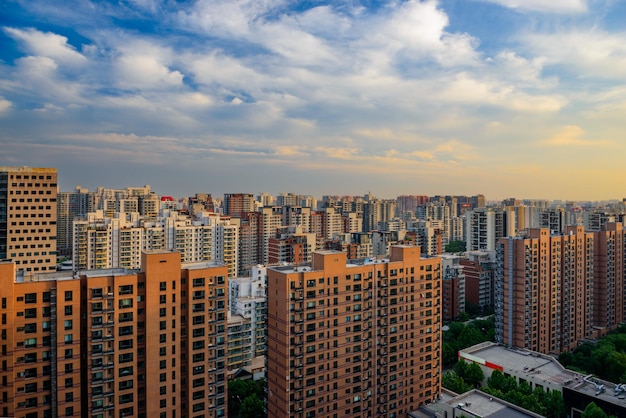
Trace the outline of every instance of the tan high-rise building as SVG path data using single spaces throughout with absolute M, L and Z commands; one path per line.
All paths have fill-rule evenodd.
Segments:
M 227 266 L 206 263 L 181 264 L 179 252 L 158 251 L 143 254 L 142 270 L 114 269 L 85 271 L 78 275 L 62 272 L 25 275 L 16 271 L 16 263 L 0 262 L 1 339 L 2 361 L 0 372 L 0 415 L 20 417 L 50 417 L 65 416 L 88 417 L 227 417 L 227 371 L 226 364 L 228 289 Z
M 41 272 L 56 271 L 57 202 L 57 168 L 7 167 L 0 167 L 0 259 L 10 259 L 14 261 L 18 270 L 23 270 L 27 272 Z
M 268 394 L 267 412 L 269 417 L 406 417 L 408 412 L 436 399 L 440 392 L 441 306 L 441 258 L 421 258 L 419 248 L 410 246 L 394 246 L 388 259 L 374 261 L 348 261 L 345 253 L 336 251 L 314 252 L 312 263 L 306 266 L 285 266 L 268 268 L 268 353 L 266 370 Z
M 565 234 L 551 234 L 548 228 L 529 229 L 523 237 L 502 238 L 498 244 L 495 286 L 496 330 L 496 341 L 507 345 L 526 348 L 546 354 L 574 350 L 581 340 L 602 335 L 614 329 L 624 321 L 624 233 L 621 223 L 608 223 L 601 231 L 585 232 L 583 226 L 565 226 Z
M 240 193 L 230 193 L 224 195 L 223 207 L 223 211 L 225 215 L 233 216 L 238 217 L 244 212 L 250 212 L 255 211 L 255 200 L 252 194 Z

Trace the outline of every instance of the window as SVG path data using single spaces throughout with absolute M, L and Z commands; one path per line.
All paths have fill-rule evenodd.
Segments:
M 64 326 L 65 330 L 71 330 L 73 327 L 73 321 L 71 320 L 65 320 L 64 322 Z
M 73 292 L 71 291 L 65 291 L 65 301 L 72 301 L 73 299 Z
M 204 286 L 205 284 L 205 279 L 203 278 L 194 278 L 192 284 L 193 282 L 192 286 L 195 287 Z
M 24 297 L 24 302 L 27 303 L 36 303 L 37 301 L 37 294 L 35 293 L 26 293 Z
M 129 376 L 133 374 L 133 366 L 127 366 L 129 367 L 120 368 L 119 371 L 119 377 Z
M 119 304 L 119 308 L 128 308 L 133 307 L 133 299 L 131 298 L 127 298 L 123 299 L 120 299 Z
M 119 313 L 119 322 L 125 322 L 132 321 L 133 319 L 133 314 L 134 313 L 130 312 Z
M 166 289 L 166 282 L 162 281 L 164 282 L 160 282 L 160 289 L 161 291 L 165 291 Z
M 65 365 L 65 373 L 72 373 L 73 371 L 73 365 L 72 363 L 68 363 L 66 364 Z
M 119 286 L 118 291 L 119 295 L 122 295 L 133 294 L 133 285 L 122 285 L 124 286 Z
M 37 339 L 35 338 L 28 338 L 24 340 L 24 347 L 27 348 L 31 348 L 36 347 L 37 343 Z
M 35 308 L 29 308 L 24 310 L 24 317 L 27 318 L 36 318 L 37 316 L 37 309 Z M 6 298 L 2 298 L 5 300 L 6 302 Z
M 69 306 L 65 306 L 64 309 L 65 315 L 71 315 L 73 314 L 73 310 L 71 305 L 67 305 Z
M 132 388 L 133 386 L 133 380 L 129 380 L 125 381 L 119 382 L 119 390 L 123 390 Z
M 120 350 L 124 349 L 128 349 L 133 348 L 133 340 L 121 340 L 123 341 L 119 341 L 118 346 Z
M 119 336 L 133 335 L 133 326 L 125 326 L 119 328 Z
M 128 353 L 120 354 L 118 357 L 119 363 L 124 363 L 133 361 L 133 353 L 131 352 L 132 353 Z
M 128 403 L 133 401 L 133 393 L 129 393 L 129 394 L 120 395 L 119 398 L 119 403 L 121 404 Z
M 71 344 L 73 341 L 73 335 L 71 334 L 68 334 L 64 335 L 64 340 L 65 344 Z

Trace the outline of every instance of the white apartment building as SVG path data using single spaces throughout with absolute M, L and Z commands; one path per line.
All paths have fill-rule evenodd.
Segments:
M 101 210 L 88 214 L 85 219 L 74 221 L 73 228 L 74 247 L 73 252 L 73 270 L 113 268 L 124 268 L 137 269 L 141 268 L 141 252 L 152 250 L 169 250 L 180 251 L 182 263 L 192 262 L 211 261 L 227 264 L 230 278 L 236 275 L 238 260 L 238 225 L 227 218 L 223 218 L 215 214 L 203 213 L 196 219 L 174 212 L 165 211 L 156 220 L 140 218 L 138 213 L 116 213 L 114 217 L 107 217 Z
M 229 354 L 234 356 L 229 365 L 230 371 L 251 365 L 254 359 L 265 355 L 266 345 L 266 331 L 267 301 L 266 291 L 267 279 L 267 270 L 265 266 L 258 265 L 251 269 L 252 277 L 229 279 L 229 301 L 230 305 L 229 330 L 229 345 Z

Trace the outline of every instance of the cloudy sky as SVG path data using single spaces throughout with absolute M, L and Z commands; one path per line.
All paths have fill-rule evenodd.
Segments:
M 183 196 L 204 191 L 218 196 L 230 192 L 295 192 L 315 195 L 372 193 L 383 198 L 405 194 L 485 194 L 488 199 L 511 197 L 578 199 L 605 199 L 626 197 L 626 0 L 464 0 L 386 1 L 364 0 L 108 0 L 3 0 L 0 5 L 0 165 L 57 167 L 63 192 L 79 184 L 87 188 L 150 185 L 157 193 Z

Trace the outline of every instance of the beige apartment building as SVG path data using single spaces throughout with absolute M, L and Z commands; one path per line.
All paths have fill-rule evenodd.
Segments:
M 0 167 L 0 260 L 9 259 L 14 261 L 18 270 L 22 270 L 28 273 L 56 271 L 57 205 L 57 168 L 7 167 Z

